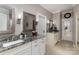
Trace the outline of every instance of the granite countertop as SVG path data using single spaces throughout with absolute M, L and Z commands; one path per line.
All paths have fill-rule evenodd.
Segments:
M 16 47 L 20 46 L 24 44 L 28 44 L 28 43 L 41 38 L 46 37 L 42 35 L 37 35 L 39 36 L 32 37 L 28 37 L 25 39 L 21 39 L 25 41 L 19 44 L 16 44 L 11 47 L 6 47 L 8 48 L 1 47 L 1 44 L 0 47 L 0 52 L 3 52 Z M 19 40 L 19 39 L 18 38 L 18 40 Z

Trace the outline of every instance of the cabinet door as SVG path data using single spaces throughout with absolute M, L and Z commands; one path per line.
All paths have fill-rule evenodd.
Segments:
M 45 53 L 45 44 L 44 39 L 41 43 L 40 41 L 40 55 L 44 55 Z
M 24 49 L 22 50 L 15 54 L 18 55 L 31 55 L 31 47 L 30 47 L 26 49 Z
M 38 39 L 37 42 L 33 42 L 32 47 L 32 55 L 44 55 L 45 53 L 45 40 L 43 39 Z
M 35 44 L 37 45 L 32 46 L 32 55 L 39 55 L 40 54 L 39 49 L 39 44 Z
M 18 48 L 18 51 L 16 51 L 16 55 L 31 55 L 31 43 L 27 43 L 29 44 L 26 44 Z

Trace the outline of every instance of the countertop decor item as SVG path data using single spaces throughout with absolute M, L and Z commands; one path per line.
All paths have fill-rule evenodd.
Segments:
M 32 31 L 32 36 L 37 36 L 37 32 L 36 31 Z

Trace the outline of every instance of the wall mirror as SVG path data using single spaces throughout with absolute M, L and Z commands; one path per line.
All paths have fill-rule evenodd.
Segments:
M 0 6 L 0 35 L 5 34 L 10 34 L 14 32 L 14 21 L 12 13 L 14 13 L 12 9 L 6 6 L 7 7 L 3 6 Z
M 35 30 L 36 30 L 35 19 L 36 21 L 36 16 L 32 14 L 28 13 L 24 11 L 23 14 L 23 33 L 28 34 L 26 35 L 32 36 L 32 31 Z

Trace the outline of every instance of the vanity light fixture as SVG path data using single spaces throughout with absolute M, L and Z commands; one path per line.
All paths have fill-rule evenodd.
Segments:
M 48 19 L 47 21 L 48 25 L 50 23 Z
M 36 19 L 35 24 L 37 25 L 39 20 L 40 19 Z
M 40 21 L 38 20 L 40 19 L 36 19 L 36 22 Z
M 21 19 L 21 14 L 20 15 L 19 13 L 18 18 Z
M 54 24 L 55 24 L 54 20 L 53 23 Z
M 18 15 L 17 24 L 20 24 L 21 20 L 21 14 Z

